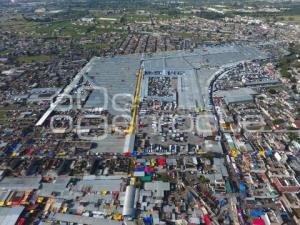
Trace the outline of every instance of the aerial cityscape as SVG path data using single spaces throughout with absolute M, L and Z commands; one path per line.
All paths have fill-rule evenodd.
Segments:
M 44 0 L 0 0 L 0 225 L 210 225 L 300 225 L 300 0 Z

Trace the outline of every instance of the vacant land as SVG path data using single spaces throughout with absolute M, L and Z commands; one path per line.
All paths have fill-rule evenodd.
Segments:
M 8 111 L 4 110 L 0 110 L 0 124 L 4 124 L 7 120 L 7 117 L 6 112 Z
M 277 21 L 291 22 L 295 22 L 299 24 L 300 24 L 300 15 L 294 15 L 290 16 L 281 16 L 275 17 L 279 20 Z
M 50 61 L 52 57 L 51 55 L 35 55 L 33 56 L 21 56 L 17 58 L 17 61 L 21 63 L 28 63 L 39 62 L 43 62 Z

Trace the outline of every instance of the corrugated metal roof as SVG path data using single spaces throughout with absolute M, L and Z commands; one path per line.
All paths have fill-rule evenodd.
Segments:
M 123 151 L 124 153 L 127 152 L 133 152 L 134 148 L 135 139 L 135 135 L 126 135 L 125 140 Z
M 101 58 L 97 57 L 93 58 L 93 63 L 89 71 L 85 76 L 89 82 L 91 82 L 95 89 L 89 97 L 84 107 L 87 108 L 101 108 L 108 109 L 112 114 L 117 115 L 124 114 L 124 112 L 115 110 L 112 106 L 113 97 L 118 94 L 133 95 L 135 90 L 136 79 L 136 74 L 139 68 L 141 56 L 139 55 L 130 55 L 126 56 L 120 56 L 109 58 Z M 105 97 L 102 91 L 97 90 L 98 87 L 105 88 L 107 92 L 108 98 L 107 106 L 105 102 L 106 95 Z M 118 107 L 122 109 L 122 106 Z M 130 115 L 130 112 L 127 114 Z
M 3 202 L 5 201 L 10 194 L 12 192 L 9 190 L 3 190 L 5 191 L 1 191 L 0 194 L 0 201 Z
M 24 209 L 23 205 L 18 207 L 11 207 L 13 208 L 5 207 L 0 207 L 0 225 L 15 225 L 17 221 Z
M 139 194 L 137 189 L 133 185 L 129 185 L 128 187 L 127 185 L 125 196 L 123 210 L 122 214 L 125 216 L 134 217 L 135 215 L 135 211 L 136 205 L 135 205 L 137 201 L 138 195 Z
M 91 187 L 91 190 L 94 191 L 105 191 L 103 190 L 110 191 L 120 191 L 120 185 L 122 182 L 122 180 L 120 179 L 102 180 L 83 180 L 79 181 L 76 185 L 76 189 L 79 190 L 83 189 L 84 188 Z
M 38 189 L 40 186 L 41 177 L 39 174 L 38 176 L 32 177 L 6 177 L 2 180 L 0 182 L 0 188 L 8 190 L 9 189 L 11 190 L 26 191 L 34 189 Z
M 57 213 L 53 215 L 51 219 L 54 220 L 58 221 L 74 223 L 92 225 L 98 225 L 102 224 L 109 225 L 122 225 L 122 222 L 110 220 L 103 219 L 92 217 L 81 216 L 77 215 L 65 214 L 59 213 Z
M 57 192 L 61 194 L 59 195 L 62 196 L 62 193 L 66 191 L 66 187 L 69 181 L 70 181 L 70 177 L 58 177 L 55 182 L 56 183 L 42 183 L 42 187 L 39 193 L 40 196 L 49 197 L 51 196 L 53 192 Z
M 216 95 L 224 98 L 226 104 L 239 103 L 245 102 L 249 102 L 253 101 L 253 95 L 257 94 L 257 92 L 250 88 L 237 88 L 239 89 L 235 89 L 226 91 L 220 91 L 216 92 Z

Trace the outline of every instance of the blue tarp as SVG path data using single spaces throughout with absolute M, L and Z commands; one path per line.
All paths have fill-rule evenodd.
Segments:
M 281 217 L 283 221 L 284 222 L 288 222 L 289 221 L 289 217 L 287 213 L 283 213 L 282 212 Z
M 265 214 L 262 210 L 256 209 L 254 209 L 250 211 L 250 217 L 255 218 L 260 217 Z
M 153 223 L 153 218 L 151 217 L 145 217 L 144 220 L 145 225 L 152 225 Z
M 257 202 L 255 200 L 251 199 L 247 200 L 246 199 L 247 204 L 255 204 Z
M 35 143 L 36 142 L 32 139 L 31 139 L 27 141 L 27 145 L 28 143 L 30 145 Z
M 244 198 L 248 196 L 246 191 L 242 191 L 241 194 L 242 194 Z
M 219 205 L 222 206 L 223 206 L 227 204 L 227 200 L 225 199 L 220 199 L 219 201 Z
M 145 168 L 143 167 L 139 167 L 141 168 L 135 168 L 136 173 L 137 172 L 141 172 L 145 170 Z
M 21 146 L 22 145 L 18 143 L 14 143 L 9 146 L 4 150 L 5 154 L 9 155 L 13 152 L 18 152 L 20 150 Z
M 14 152 L 18 152 L 20 149 L 22 145 L 18 143 L 13 150 Z
M 272 157 L 273 156 L 273 152 L 271 150 L 267 150 L 269 151 L 266 151 L 266 155 L 269 157 Z
M 49 151 L 47 154 L 48 157 L 54 157 L 54 152 L 53 151 Z
M 140 154 L 143 156 L 147 156 L 148 154 L 148 152 L 144 151 Z
M 240 183 L 239 187 L 240 191 L 245 191 L 246 189 L 246 185 L 244 183 Z
M 153 176 L 153 172 L 151 170 L 150 172 L 146 172 L 146 175 L 151 176 Z

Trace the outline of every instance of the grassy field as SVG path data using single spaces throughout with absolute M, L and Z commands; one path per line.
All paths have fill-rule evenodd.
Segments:
M 5 49 L 7 50 L 0 51 L 0 55 L 4 55 L 9 53 L 13 50 L 11 49 Z
M 297 68 L 299 67 L 299 63 L 297 60 L 297 55 L 299 55 L 300 53 L 300 45 L 291 45 L 289 49 L 290 53 L 290 55 L 282 57 L 279 63 L 280 71 L 282 76 L 291 79 L 292 82 L 296 82 L 295 79 L 288 70 L 292 67 L 296 67 Z
M 42 37 L 50 37 L 65 36 L 69 36 L 75 39 L 79 39 L 88 35 L 90 37 L 96 36 L 105 32 L 120 32 L 112 22 L 105 21 L 101 21 L 97 20 L 97 23 L 93 24 L 76 22 L 76 23 L 71 22 L 71 21 L 66 20 L 64 21 L 58 21 L 52 22 L 48 24 L 45 26 L 37 26 L 36 30 L 36 34 Z
M 279 20 L 277 21 L 288 22 L 295 22 L 299 24 L 300 24 L 300 15 L 294 15 L 290 16 L 281 16 L 275 17 Z
M 12 15 L 6 20 L 1 22 L 0 21 L 0 26 L 1 30 L 6 31 L 13 31 L 23 33 L 29 33 L 33 31 L 38 24 L 37 22 L 30 21 L 26 21 L 22 16 L 21 14 L 17 13 Z
M 6 112 L 7 111 L 1 110 L 0 111 L 0 122 L 2 122 L 6 120 L 7 119 Z
M 21 56 L 17 58 L 17 61 L 21 63 L 25 63 L 40 62 L 45 62 L 51 60 L 52 56 L 50 55 L 36 55 L 34 56 Z
M 120 26 L 118 16 L 112 17 L 117 20 L 108 21 L 102 18 L 107 16 L 102 16 L 96 17 L 95 24 L 92 24 L 81 22 L 77 19 L 57 19 L 53 21 L 49 22 L 41 22 L 29 21 L 23 18 L 21 14 L 15 13 L 5 20 L 0 20 L 0 29 L 3 31 L 16 31 L 19 35 L 24 36 L 36 38 L 49 38 L 61 36 L 67 36 L 72 37 L 75 39 L 79 39 L 87 35 L 91 36 L 95 36 L 103 33 L 113 31 L 117 32 L 121 31 L 114 27 Z

